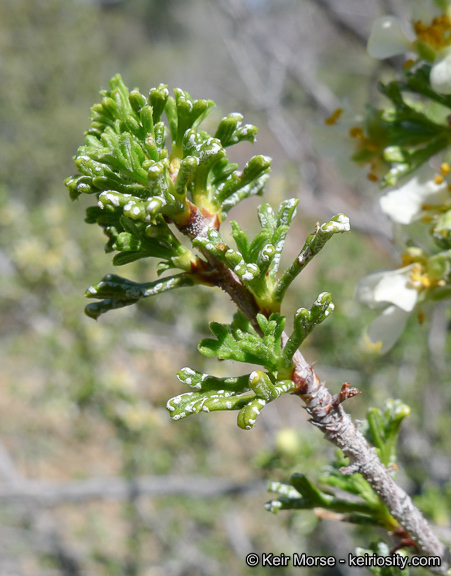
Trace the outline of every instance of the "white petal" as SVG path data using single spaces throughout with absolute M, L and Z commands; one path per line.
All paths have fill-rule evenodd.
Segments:
M 356 297 L 357 301 L 365 304 L 372 308 L 376 308 L 380 307 L 384 305 L 384 303 L 376 302 L 374 295 L 377 284 L 379 283 L 381 279 L 387 272 L 381 272 L 379 273 L 374 273 L 364 277 L 359 282 L 356 289 Z
M 418 292 L 414 287 L 410 286 L 410 277 L 412 266 L 409 266 L 393 272 L 399 273 L 386 274 L 380 281 L 376 287 L 374 297 L 376 302 L 387 302 L 395 305 L 406 312 L 411 312 L 414 308 L 417 302 L 418 296 Z
M 417 171 L 415 176 L 397 189 L 390 192 L 380 198 L 380 204 L 382 211 L 388 215 L 392 221 L 402 224 L 409 224 L 420 218 L 423 212 L 423 205 L 428 204 L 437 205 L 442 203 L 448 198 L 447 184 L 445 180 L 442 184 L 435 184 L 434 177 L 438 175 L 429 166 L 425 165 Z
M 403 32 L 401 20 L 393 16 L 385 16 L 376 20 L 373 24 L 368 42 L 367 49 L 369 55 L 375 58 L 382 59 L 405 53 L 411 49 L 411 43 Z
M 415 22 L 420 21 L 425 24 L 429 25 L 435 17 L 439 16 L 443 13 L 441 8 L 435 0 L 411 0 L 411 9 L 412 21 Z
M 432 66 L 430 77 L 431 87 L 437 92 L 443 94 L 451 94 L 451 53 L 448 53 L 441 59 Z
M 368 330 L 368 336 L 374 346 L 378 344 L 381 346 L 379 350 L 381 354 L 384 354 L 392 348 L 399 338 L 404 330 L 410 314 L 395 306 L 390 306 L 384 310 L 382 314 L 372 323 Z
M 393 304 L 407 312 L 411 312 L 417 303 L 418 295 L 417 291 L 410 283 L 410 276 L 414 265 L 410 265 L 401 269 L 390 271 L 385 271 L 371 274 L 363 278 L 357 286 L 356 295 L 357 300 L 367 305 L 372 308 L 377 308 L 389 304 Z

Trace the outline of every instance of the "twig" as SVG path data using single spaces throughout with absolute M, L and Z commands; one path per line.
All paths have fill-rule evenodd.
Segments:
M 306 410 L 311 417 L 310 422 L 322 430 L 326 439 L 339 447 L 350 460 L 349 468 L 341 471 L 348 474 L 359 473 L 365 478 L 387 507 L 391 514 L 400 524 L 407 535 L 417 546 L 420 553 L 430 556 L 440 556 L 442 565 L 432 571 L 441 574 L 446 574 L 451 565 L 450 551 L 439 540 L 426 520 L 406 492 L 397 485 L 388 471 L 379 459 L 374 449 L 368 443 L 341 405 L 320 380 L 312 367 L 299 350 L 293 355 L 294 369 L 291 377 L 295 385 L 295 393 L 304 401 Z M 257 306 L 254 299 L 244 295 L 247 289 L 228 269 L 229 275 L 221 273 L 221 288 L 228 293 L 237 306 L 251 321 L 255 329 L 262 333 L 255 319 Z M 199 210 L 193 207 L 198 213 L 191 216 L 195 230 L 206 230 L 209 222 L 201 215 Z M 213 273 L 215 264 L 222 270 L 224 266 L 213 256 L 207 253 Z M 193 233 L 188 225 L 183 231 L 188 236 Z M 285 346 L 288 336 L 284 332 L 281 345 Z
M 293 377 L 297 388 L 296 392 L 306 404 L 306 409 L 311 417 L 310 422 L 322 430 L 326 439 L 338 446 L 350 460 L 350 466 L 341 472 L 350 474 L 359 473 L 365 478 L 387 507 L 392 515 L 401 525 L 418 547 L 421 553 L 431 556 L 439 556 L 443 562 L 437 573 L 446 574 L 450 566 L 451 559 L 449 550 L 440 541 L 406 492 L 397 485 L 388 471 L 377 456 L 375 450 L 371 447 L 340 404 L 335 403 L 333 397 L 299 351 L 294 356 L 295 366 Z

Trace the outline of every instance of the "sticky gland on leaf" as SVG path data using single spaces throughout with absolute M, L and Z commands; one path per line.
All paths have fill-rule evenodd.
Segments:
M 188 214 L 184 218 L 183 224 L 179 224 L 178 227 L 181 232 L 192 239 L 201 234 L 205 236 L 208 229 L 213 229 L 218 230 L 220 226 L 220 221 L 217 214 L 212 214 L 204 208 L 200 209 L 195 205 L 188 201 L 187 200 Z

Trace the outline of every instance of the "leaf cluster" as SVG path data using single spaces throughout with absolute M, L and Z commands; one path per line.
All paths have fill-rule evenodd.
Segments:
M 209 327 L 215 337 L 202 340 L 197 348 L 206 357 L 216 357 L 220 360 L 231 360 L 260 366 L 268 371 L 255 370 L 251 373 L 235 378 L 221 378 L 197 372 L 188 367 L 178 372 L 178 377 L 181 382 L 197 390 L 179 395 L 169 400 L 167 406 L 172 419 L 178 420 L 195 413 L 223 410 L 240 410 L 238 417 L 238 426 L 244 429 L 251 429 L 263 408 L 281 395 L 294 390 L 294 383 L 291 378 L 293 367 L 293 356 L 300 345 L 314 327 L 325 319 L 333 309 L 330 294 L 322 293 L 310 309 L 299 309 L 296 313 L 293 324 L 294 328 L 286 346 L 282 349 L 281 338 L 287 318 L 274 312 L 267 318 L 262 314 L 257 315 L 257 321 L 260 333 L 255 330 L 247 318 L 240 312 L 235 314 L 233 322 L 229 325 L 212 322 Z
M 319 487 L 303 474 L 295 474 L 291 477 L 289 485 L 278 482 L 271 483 L 270 491 L 277 493 L 280 497 L 269 502 L 265 507 L 276 514 L 279 510 L 300 509 L 319 509 L 341 515 L 341 520 L 356 524 L 380 526 L 388 530 L 396 529 L 397 523 L 377 494 L 360 473 L 349 474 L 347 468 L 347 460 L 339 450 L 332 465 L 326 469 L 319 479 Z M 370 408 L 367 413 L 367 419 L 362 422 L 361 429 L 367 438 L 375 447 L 382 462 L 394 472 L 396 465 L 396 444 L 403 419 L 410 414 L 410 408 L 398 400 L 388 400 L 383 411 L 376 408 Z
M 179 372 L 179 380 L 197 389 L 169 400 L 167 406 L 173 419 L 180 419 L 194 412 L 239 409 L 238 425 L 250 429 L 264 405 L 292 389 L 293 356 L 308 334 L 333 311 L 330 293 L 321 293 L 310 309 L 300 308 L 295 314 L 292 333 L 284 348 L 281 341 L 286 319 L 279 314 L 283 297 L 289 285 L 334 234 L 349 231 L 349 220 L 342 214 L 321 225 L 308 237 L 300 254 L 289 268 L 278 275 L 283 247 L 298 204 L 296 199 L 284 200 L 275 212 L 268 203 L 258 207 L 258 216 L 261 229 L 252 240 L 236 221 L 231 222 L 233 246 L 220 235 L 220 226 L 230 209 L 249 196 L 261 193 L 270 168 L 270 158 L 254 155 L 240 172 L 237 165 L 227 159 L 226 148 L 245 140 L 254 142 L 257 128 L 242 123 L 242 115 L 233 112 L 221 120 L 213 136 L 202 130 L 200 125 L 214 104 L 211 100 L 195 100 L 185 91 L 176 88 L 171 97 L 166 85 L 160 84 L 145 96 L 137 90 L 129 91 L 118 74 L 110 82 L 110 89 L 101 92 L 101 102 L 92 107 L 91 122 L 85 136 L 85 145 L 80 147 L 74 160 L 80 173 L 67 179 L 66 185 L 73 200 L 83 194 L 96 196 L 97 204 L 87 209 L 86 221 L 101 226 L 108 238 L 106 252 L 116 251 L 112 264 L 119 266 L 145 258 L 158 258 L 158 279 L 150 282 L 136 282 L 111 273 L 87 290 L 86 297 L 99 300 L 87 306 L 86 313 L 95 319 L 107 311 L 134 304 L 142 299 L 173 289 L 201 284 L 226 288 L 224 277 L 252 304 L 252 314 L 248 309 L 238 312 L 230 325 L 215 323 L 210 325 L 214 338 L 201 341 L 199 351 L 206 356 L 252 364 L 263 368 L 237 378 L 224 379 L 199 373 L 188 368 Z M 192 250 L 182 242 L 180 235 L 188 236 Z M 179 272 L 168 276 L 165 272 L 175 269 Z

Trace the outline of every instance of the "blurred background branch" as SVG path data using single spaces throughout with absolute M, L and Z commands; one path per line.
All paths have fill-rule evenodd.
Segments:
M 118 311 L 96 323 L 82 316 L 86 286 L 111 269 L 110 257 L 99 250 L 99 231 L 81 225 L 84 202 L 69 204 L 62 182 L 73 170 L 71 159 L 88 124 L 89 109 L 114 73 L 120 72 L 127 84 L 145 90 L 164 82 L 218 102 L 211 122 L 234 110 L 261 129 L 253 152 L 273 157 L 273 172 L 265 200 L 275 205 L 287 197 L 300 196 L 298 230 L 288 238 L 286 258 L 294 257 L 316 220 L 346 211 L 354 233 L 304 275 L 303 285 L 294 287 L 286 298 L 293 309 L 312 303 L 322 285 L 332 292 L 336 306 L 333 322 L 324 324 L 306 343 L 305 352 L 310 361 L 320 360 L 318 373 L 337 393 L 345 380 L 364 391 L 350 406 L 355 417 L 362 418 L 369 403 L 381 405 L 387 397 L 400 397 L 412 406 L 412 417 L 402 434 L 400 480 L 438 526 L 449 525 L 451 505 L 451 453 L 447 437 L 451 390 L 449 386 L 449 310 L 438 312 L 420 328 L 415 317 L 403 341 L 381 362 L 358 345 L 372 314 L 352 300 L 356 283 L 364 274 L 393 265 L 390 225 L 374 206 L 376 197 L 368 180 L 345 184 L 329 159 L 320 159 L 314 151 L 310 127 L 321 124 L 338 106 L 358 110 L 379 98 L 374 81 L 381 65 L 367 57 L 364 47 L 373 19 L 392 10 L 402 13 L 407 2 L 347 0 L 220 0 L 119 0 L 102 2 L 74 0 L 17 0 L 0 3 L 0 364 L 0 500 L 0 538 L 2 545 L 0 576 L 94 575 L 143 576 L 248 573 L 243 559 L 248 550 L 323 553 L 334 529 L 312 513 L 267 515 L 262 485 L 268 478 L 286 480 L 294 470 L 319 469 L 329 460 L 319 433 L 309 427 L 296 399 L 288 397 L 267 409 L 254 432 L 241 433 L 228 413 L 192 422 L 171 423 L 164 407 L 167 398 L 181 391 L 173 373 L 189 364 L 222 376 L 222 364 L 209 360 L 203 365 L 193 343 L 208 333 L 207 319 L 228 323 L 233 309 L 225 297 L 200 287 L 187 306 L 184 294 L 162 295 L 155 303 Z M 132 279 L 149 282 L 156 277 L 138 262 L 130 266 Z M 240 211 L 243 226 L 254 229 L 256 199 Z M 232 159 L 242 165 L 250 155 L 250 144 L 242 143 Z M 340 538 L 361 541 L 361 533 L 340 524 Z M 392 75 L 390 63 L 381 72 Z M 194 498 L 196 491 L 212 498 Z M 300 572 L 287 567 L 286 576 Z

